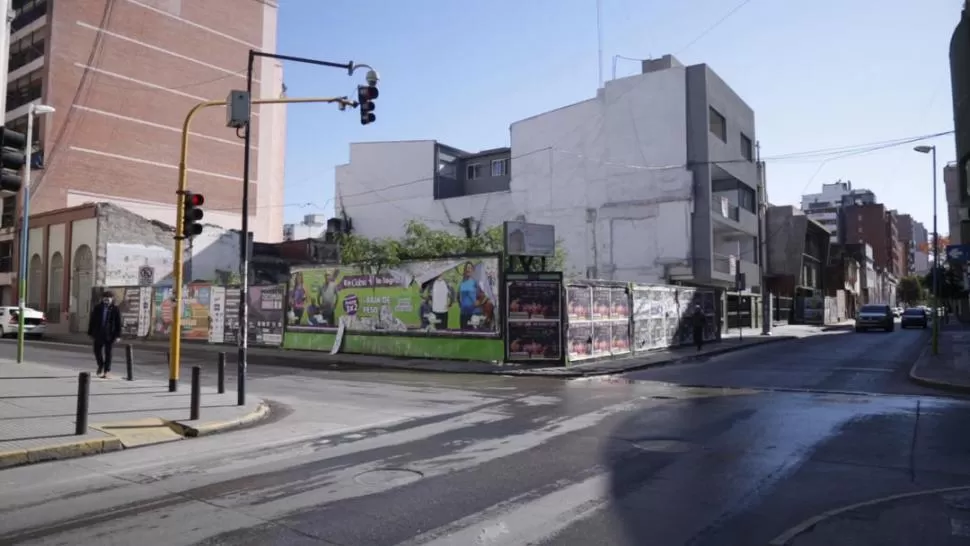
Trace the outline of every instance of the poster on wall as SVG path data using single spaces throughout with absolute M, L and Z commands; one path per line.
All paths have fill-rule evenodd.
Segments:
M 122 320 L 122 336 L 126 338 L 143 337 L 147 336 L 149 332 L 152 289 L 134 286 L 116 286 L 112 287 L 97 287 L 92 290 L 92 301 L 99 301 L 105 292 L 111 292 L 114 296 L 114 301 L 119 310 Z
M 507 329 L 507 360 L 514 362 L 531 361 L 552 361 L 562 363 L 564 358 L 563 341 L 562 285 L 561 273 L 511 274 L 506 275 Z
M 188 340 L 208 340 L 210 323 L 210 304 L 212 287 L 207 284 L 189 284 L 183 290 L 183 302 L 181 320 L 181 338 Z M 170 287 L 156 288 L 152 326 L 152 336 L 164 337 L 170 334 L 175 304 L 172 298 L 172 291 Z
M 592 291 L 590 287 L 573 285 L 566 288 L 566 295 L 569 324 L 592 320 Z
M 224 303 L 223 320 L 224 343 L 234 345 L 238 344 L 239 340 L 239 331 L 240 291 L 238 287 L 226 287 Z
M 568 354 L 570 361 L 580 360 L 592 357 L 593 350 L 592 327 L 592 322 L 587 321 L 581 322 L 570 322 L 567 333 Z
M 626 288 L 618 287 L 614 287 L 610 289 L 610 314 L 609 318 L 611 323 L 610 332 L 610 345 L 609 350 L 612 355 L 617 355 L 627 353 L 631 351 L 630 336 L 629 330 L 630 310 L 629 298 Z
M 209 334 L 209 343 L 225 343 L 225 325 L 224 321 L 226 288 L 221 286 L 213 286 L 211 291 L 210 302 L 210 308 L 211 326 Z
M 282 345 L 284 321 L 284 308 L 283 304 L 286 290 L 286 285 L 251 286 L 248 293 L 249 303 L 249 323 L 248 340 L 250 344 L 259 345 L 275 346 Z
M 610 315 L 610 288 L 606 287 L 593 287 L 592 292 L 593 299 L 592 312 L 592 320 L 608 320 Z
M 592 357 L 601 357 L 610 355 L 612 340 L 611 322 L 606 321 L 592 322 L 593 332 L 593 337 Z
M 286 321 L 288 330 L 310 332 L 318 331 L 335 332 L 338 324 L 343 321 L 349 331 L 422 331 L 449 334 L 497 336 L 500 332 L 498 286 L 499 259 L 495 257 L 476 257 L 432 260 L 404 263 L 378 275 L 363 274 L 352 267 L 321 267 L 295 270 L 291 276 Z

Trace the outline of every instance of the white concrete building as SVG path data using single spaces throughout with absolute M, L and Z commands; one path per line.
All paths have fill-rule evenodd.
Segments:
M 734 285 L 734 271 L 746 273 L 748 287 L 758 287 L 758 172 L 754 160 L 754 113 L 707 65 L 683 66 L 669 55 L 644 64 L 642 74 L 607 82 L 593 98 L 511 124 L 511 148 L 469 153 L 431 140 L 350 144 L 350 163 L 336 167 L 337 210 L 351 219 L 355 232 L 368 237 L 400 237 L 407 220 L 418 220 L 434 228 L 458 231 L 457 222 L 469 216 L 487 228 L 514 219 L 553 224 L 568 257 L 567 274 L 603 279 L 646 282 L 675 281 L 726 288 Z
M 283 229 L 283 240 L 286 241 L 298 240 L 322 237 L 327 228 L 327 216 L 320 214 L 305 215 L 302 223 L 292 224 L 284 224 Z
M 839 181 L 829 184 L 822 184 L 822 192 L 802 195 L 801 208 L 809 218 L 817 222 L 827 229 L 831 235 L 831 243 L 845 242 L 840 239 L 839 233 L 840 222 L 840 211 L 844 205 L 863 204 L 871 204 L 877 202 L 874 192 L 864 189 L 853 189 L 851 181 Z

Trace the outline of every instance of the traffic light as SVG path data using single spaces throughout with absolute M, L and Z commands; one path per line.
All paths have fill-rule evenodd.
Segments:
M 201 208 L 204 204 L 205 200 L 203 195 L 186 191 L 184 205 L 183 227 L 182 238 L 188 239 L 200 234 L 203 229 L 201 222 L 205 214 Z
M 378 98 L 379 92 L 377 85 L 358 85 L 358 107 L 360 112 L 361 124 L 366 125 L 376 121 L 376 116 L 374 113 L 375 107 L 374 100 Z
M 0 169 L 0 190 L 15 193 L 19 192 L 22 186 L 21 169 L 25 166 L 27 143 L 25 135 L 0 126 L 0 155 L 2 163 L 2 169 Z

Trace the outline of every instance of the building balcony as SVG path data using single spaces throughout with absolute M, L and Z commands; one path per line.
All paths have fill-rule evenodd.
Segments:
M 733 288 L 736 281 L 736 274 L 740 273 L 745 275 L 746 289 L 759 285 L 760 274 L 758 264 L 747 260 L 739 259 L 735 256 L 714 253 L 712 257 L 712 279 L 728 285 Z
M 711 213 L 714 220 L 713 225 L 714 231 L 726 235 L 732 232 L 738 232 L 752 236 L 758 235 L 758 219 L 756 215 L 746 210 L 731 203 L 723 198 L 719 198 L 715 195 L 712 201 Z

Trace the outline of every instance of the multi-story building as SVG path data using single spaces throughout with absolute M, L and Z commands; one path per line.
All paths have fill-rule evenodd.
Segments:
M 321 238 L 327 229 L 327 216 L 320 214 L 305 215 L 303 222 L 296 224 L 285 224 L 283 227 L 283 241 L 289 241 Z
M 946 172 L 949 176 L 948 189 L 948 203 L 952 203 L 966 211 L 970 206 L 970 187 L 968 183 L 970 172 L 970 100 L 966 100 L 970 93 L 970 17 L 970 0 L 966 0 L 964 4 L 960 19 L 952 35 L 949 52 L 952 96 L 954 118 L 956 161 Z M 953 244 L 970 242 L 970 218 L 963 216 L 957 216 L 957 222 L 951 217 L 949 234 Z
M 201 101 L 223 99 L 231 89 L 244 88 L 248 50 L 275 51 L 278 8 L 273 1 L 249 2 L 210 0 L 203 2 L 156 2 L 145 0 L 75 0 L 53 4 L 52 0 L 14 0 L 5 122 L 8 128 L 24 132 L 29 103 L 42 103 L 55 107 L 56 113 L 38 118 L 34 136 L 35 164 L 47 167 L 34 173 L 30 211 L 39 213 L 94 201 L 109 201 L 151 219 L 173 224 L 181 125 L 190 108 Z M 188 164 L 191 189 L 206 195 L 207 223 L 238 229 L 240 221 L 242 142 L 225 124 L 225 113 L 218 107 L 201 112 L 192 124 Z M 285 111 L 283 106 L 254 106 L 251 202 L 251 229 L 258 240 L 280 240 L 282 227 L 283 149 L 285 138 Z M 267 59 L 256 63 L 254 88 L 259 96 L 279 97 L 282 87 L 282 69 L 279 62 Z
M 839 232 L 840 224 L 840 212 L 844 206 L 859 204 L 871 204 L 877 202 L 874 193 L 866 189 L 853 189 L 851 181 L 839 181 L 829 184 L 822 184 L 822 192 L 803 195 L 801 207 L 808 217 L 826 228 L 831 236 L 830 241 L 837 244 L 840 240 Z
M 724 288 L 734 285 L 734 272 L 745 273 L 749 287 L 758 290 L 758 173 L 754 150 L 756 139 L 753 110 L 705 64 L 685 66 L 670 56 L 643 63 L 641 74 L 608 82 L 593 98 L 511 124 L 511 147 L 472 153 L 433 141 L 352 143 L 349 162 L 336 168 L 337 209 L 352 220 L 355 231 L 369 237 L 398 237 L 409 219 L 419 220 L 435 228 L 455 229 L 463 218 L 471 218 L 487 227 L 518 219 L 553 225 L 566 252 L 568 273 L 594 278 L 652 282 L 673 281 Z
M 957 162 L 952 162 L 944 167 L 943 176 L 946 204 L 946 215 L 938 221 L 941 233 L 947 228 L 951 244 L 962 244 L 970 241 L 962 238 L 961 224 L 970 219 L 970 208 L 962 202 L 960 177 Z
M 903 248 L 899 241 L 899 234 L 897 216 L 893 211 L 887 210 L 883 204 L 874 204 L 852 205 L 843 208 L 842 217 L 843 232 L 841 236 L 844 243 L 866 243 L 872 247 L 875 265 L 892 277 L 898 278 L 901 274 L 901 268 Z

